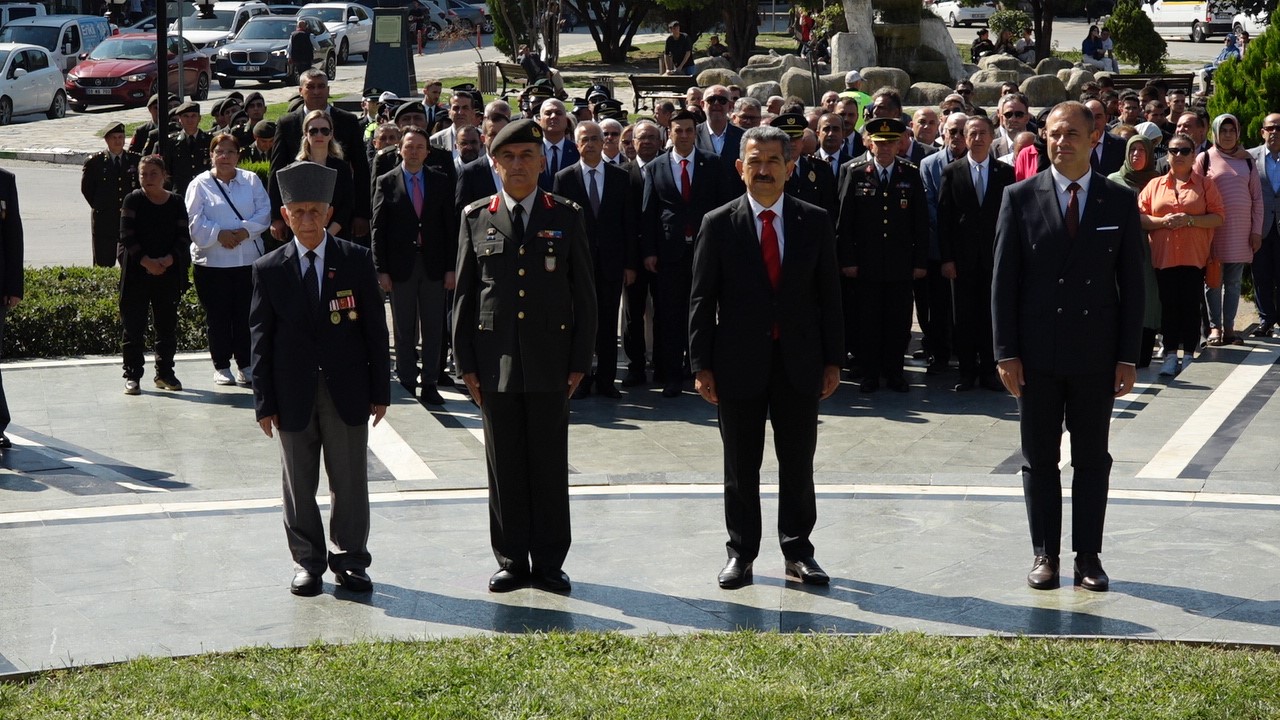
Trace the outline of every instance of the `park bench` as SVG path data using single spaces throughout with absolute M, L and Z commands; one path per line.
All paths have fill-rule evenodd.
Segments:
M 678 99 L 684 97 L 686 90 L 690 87 L 696 85 L 696 80 L 690 76 L 680 75 L 633 75 L 627 75 L 634 93 L 633 105 L 637 113 L 643 109 L 647 102 L 651 105 L 657 105 L 653 101 L 657 99 Z
M 1194 73 L 1135 73 L 1133 74 L 1114 74 L 1110 76 L 1116 90 L 1132 89 L 1139 90 L 1152 81 L 1157 80 L 1164 81 L 1170 89 L 1177 88 L 1183 88 L 1190 94 L 1194 88 Z
M 529 81 L 528 73 L 522 65 L 516 63 L 500 62 L 496 62 L 497 68 L 502 80 L 502 89 L 501 94 L 504 98 L 508 93 L 508 85 L 514 86 L 516 90 L 521 90 L 526 87 Z

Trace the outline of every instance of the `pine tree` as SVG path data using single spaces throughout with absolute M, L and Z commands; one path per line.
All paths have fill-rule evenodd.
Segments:
M 1213 78 L 1214 90 L 1207 107 L 1211 118 L 1228 112 L 1237 117 L 1241 125 L 1241 142 L 1247 145 L 1260 136 L 1262 121 L 1267 114 L 1280 108 L 1280 50 L 1280 30 L 1272 26 L 1248 44 L 1243 61 L 1229 59 L 1217 68 Z

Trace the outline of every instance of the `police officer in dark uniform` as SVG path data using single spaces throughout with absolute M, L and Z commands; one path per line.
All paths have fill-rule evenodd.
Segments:
M 263 120 L 252 126 L 252 142 L 246 146 L 242 146 L 242 160 L 246 160 L 253 162 L 270 162 L 271 149 L 276 135 L 277 125 L 274 121 Z
M 500 567 L 488 583 L 491 592 L 506 592 L 528 585 L 555 592 L 569 592 L 570 580 L 561 568 L 571 543 L 568 492 L 568 440 L 569 398 L 590 368 L 597 322 L 591 252 L 580 207 L 572 202 L 538 189 L 538 178 L 545 165 L 542 129 L 532 119 L 510 122 L 489 144 L 503 190 L 465 207 L 460 228 L 453 343 L 458 369 L 483 418 L 489 484 L 491 544 Z
M 785 186 L 785 193 L 803 201 L 825 209 L 835 209 L 838 204 L 836 184 L 830 165 L 824 162 L 815 162 L 812 157 L 801 154 L 805 131 L 808 126 L 807 120 L 802 113 L 786 113 L 778 116 L 769 124 L 782 130 L 791 140 L 791 156 L 796 159 L 794 169 Z M 833 224 L 835 219 L 834 213 L 829 213 Z
M 857 280 L 860 350 L 865 373 L 859 389 L 866 393 L 877 391 L 881 376 L 892 391 L 905 392 L 909 389 L 903 374 L 903 359 L 910 337 L 912 305 L 912 280 L 926 276 L 929 225 L 922 181 L 917 166 L 895 154 L 906 125 L 896 118 L 868 120 L 864 129 L 873 145 L 872 155 L 843 165 L 839 185 L 840 207 L 837 229 L 839 259 L 843 274 Z
M 110 267 L 116 264 L 120 226 L 120 212 L 125 196 L 138 187 L 138 163 L 141 156 L 125 149 L 125 126 L 117 122 L 107 126 L 98 134 L 105 140 L 107 149 L 91 155 L 82 166 L 81 193 L 91 208 L 92 255 L 94 266 Z
M 200 105 L 194 102 L 185 102 L 175 110 L 181 129 L 170 135 L 165 157 L 166 165 L 169 171 L 173 192 L 184 197 L 188 184 L 200 173 L 211 169 L 210 147 L 213 136 L 199 128 L 200 116 Z

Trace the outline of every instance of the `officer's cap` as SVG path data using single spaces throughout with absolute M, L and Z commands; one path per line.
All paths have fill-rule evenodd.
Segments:
M 253 136 L 259 138 L 274 138 L 276 132 L 277 126 L 275 122 L 267 120 L 261 120 L 253 127 L 252 132 Z
M 174 115 L 177 116 L 193 112 L 199 115 L 200 111 L 200 106 L 197 102 L 189 101 L 179 105 L 174 111 Z
M 401 99 L 393 92 L 389 91 L 383 91 L 377 95 L 377 101 L 381 104 L 385 104 L 391 102 L 397 102 Z
M 225 99 L 229 101 L 234 100 L 238 104 L 244 104 L 244 94 L 238 91 L 233 91 L 229 93 Z
M 148 108 L 159 105 L 160 100 L 159 94 L 152 94 L 148 100 L 147 105 Z
M 790 138 L 795 139 L 803 137 L 805 131 L 808 127 L 807 119 L 803 114 L 797 113 L 786 113 L 775 117 L 770 123 L 771 126 L 780 129 Z
M 125 134 L 125 127 L 123 123 L 119 122 L 115 122 L 107 125 L 100 130 L 97 137 L 105 138 L 109 135 L 115 133 Z
M 619 100 L 610 98 L 602 100 L 595 105 L 595 110 L 597 113 L 602 115 L 607 112 L 617 112 L 622 110 L 622 102 Z
M 886 118 L 866 121 L 864 128 L 872 141 L 895 141 L 900 139 L 906 128 L 903 122 L 895 118 Z
M 333 201 L 333 192 L 338 174 L 337 171 L 320 164 L 302 161 L 290 165 L 277 173 L 277 180 L 284 205 L 302 202 L 322 202 L 328 204 Z
M 587 93 L 587 101 L 595 101 L 598 97 L 601 99 L 608 99 L 612 97 L 608 89 L 603 84 L 593 84 L 589 89 Z
M 527 143 L 536 143 L 541 147 L 543 140 L 543 130 L 533 119 L 522 119 L 508 123 L 491 141 L 489 149 L 490 154 L 496 154 L 501 147 L 508 144 Z
M 412 101 L 399 106 L 395 112 L 394 119 L 397 120 L 403 115 L 407 113 L 416 113 L 426 115 L 425 106 L 419 101 Z
M 471 93 L 477 90 L 475 83 L 466 82 L 457 85 L 451 86 L 450 90 Z
M 531 99 L 538 98 L 548 99 L 554 97 L 554 90 L 550 87 L 546 85 L 530 85 L 525 89 L 524 94 Z
M 369 100 L 377 99 L 383 92 L 381 89 L 374 87 L 364 88 L 362 92 L 362 98 Z
M 588 102 L 586 98 L 572 98 L 573 106 L 573 110 L 575 113 L 581 110 L 584 110 L 589 108 Z
M 231 118 L 228 124 L 228 127 L 234 127 L 248 121 L 248 114 L 242 109 L 238 109 Z

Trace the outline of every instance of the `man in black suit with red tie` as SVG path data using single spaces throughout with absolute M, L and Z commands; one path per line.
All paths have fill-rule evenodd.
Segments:
M 702 224 L 695 251 L 689 321 L 691 362 L 700 396 L 717 407 L 724 448 L 725 502 L 729 560 L 717 578 L 721 588 L 733 589 L 751 582 L 762 534 L 759 488 L 766 420 L 772 424 L 779 467 L 779 536 L 787 579 L 810 584 L 827 584 L 829 578 L 814 559 L 810 534 L 817 520 L 812 466 L 816 446 L 819 401 L 835 392 L 844 355 L 840 284 L 833 227 L 824 210 L 783 193 L 792 166 L 790 140 L 780 128 L 760 127 L 746 131 L 744 153 L 736 165 L 747 189 L 746 194 L 710 213 Z
M 645 268 L 656 275 L 657 294 L 656 325 L 662 341 L 654 343 L 660 356 L 655 359 L 656 370 L 664 375 L 663 397 L 677 397 L 682 393 L 685 370 L 684 359 L 688 345 L 687 321 L 695 236 L 705 215 L 728 200 L 720 159 L 695 148 L 695 116 L 686 110 L 673 115 L 671 126 L 672 150 L 657 157 L 645 167 L 642 207 L 642 253 Z
M 376 180 L 373 202 L 372 245 L 380 288 L 392 294 L 392 315 L 395 328 L 396 368 L 399 382 L 412 394 L 418 385 L 417 346 L 419 337 L 422 343 L 421 396 L 423 403 L 441 406 L 444 402 L 437 389 L 448 305 L 447 292 L 454 289 L 456 257 L 457 217 L 454 201 L 454 186 L 444 174 L 425 166 L 430 139 L 424 129 L 413 126 L 403 129 L 400 145 L 401 164 Z
M 1061 514 L 1060 444 L 1063 425 L 1070 429 L 1072 476 L 1072 531 L 1076 582 L 1087 590 L 1106 591 L 1110 581 L 1099 560 L 1112 459 L 1107 449 L 1113 399 L 1132 391 L 1142 334 L 1144 237 L 1133 191 L 1108 180 L 1090 167 L 1090 149 L 1099 136 L 1088 106 L 1068 101 L 1052 109 L 1045 128 L 1051 168 L 1006 189 L 997 224 L 992 306 L 996 358 L 1002 383 L 1018 399 L 1023 455 L 1023 486 L 1035 559 L 1026 581 L 1036 590 L 1058 587 Z
M 994 266 L 994 235 L 1004 189 L 1016 181 L 1012 167 L 995 159 L 990 152 L 994 135 L 993 125 L 986 116 L 976 115 L 966 121 L 964 127 L 967 155 L 951 162 L 942 170 L 937 213 L 938 233 L 942 275 L 953 283 L 955 318 L 954 344 L 959 360 L 961 379 L 953 388 L 960 392 L 973 390 L 980 384 L 988 389 L 999 391 L 1005 389 L 997 376 L 993 348 L 991 321 L 991 283 Z
M 634 282 L 638 260 L 638 235 L 637 210 L 629 173 L 620 167 L 603 161 L 603 136 L 600 126 L 593 121 L 582 121 L 574 130 L 580 161 L 557 172 L 553 192 L 577 203 L 581 208 L 593 259 L 598 319 L 595 342 L 596 369 L 594 377 L 580 383 L 573 397 L 577 399 L 585 398 L 592 390 L 603 397 L 618 398 L 622 395 L 614 385 L 617 376 L 618 314 L 623 287 Z
M 368 418 L 376 425 L 384 416 L 389 400 L 388 340 L 382 291 L 378 288 L 372 254 L 367 248 L 329 236 L 325 230 L 332 215 L 330 204 L 338 172 L 314 163 L 298 163 L 279 172 L 283 216 L 293 233 L 293 240 L 257 260 L 253 266 L 254 287 L 250 315 L 255 416 L 267 437 L 279 430 L 283 470 L 284 524 L 296 572 L 289 590 L 300 596 L 319 595 L 326 566 L 334 572 L 336 583 L 354 592 L 369 592 L 373 587 L 366 570 L 372 561 L 367 545 L 370 522 L 367 480 Z M 332 501 L 328 543 L 316 499 L 322 455 Z

